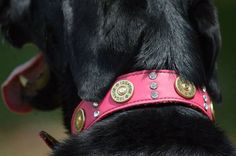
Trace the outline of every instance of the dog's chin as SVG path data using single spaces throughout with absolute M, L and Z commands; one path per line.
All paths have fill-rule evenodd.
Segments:
M 56 147 L 52 155 L 53 156 L 73 156 L 84 155 L 82 156 L 91 155 L 125 155 L 129 156 L 140 155 L 159 155 L 166 154 L 179 156 L 188 155 L 232 155 L 233 148 L 232 147 L 227 139 L 219 129 L 215 127 L 213 123 L 200 113 L 190 108 L 179 106 L 166 106 L 168 107 L 154 108 L 148 108 L 136 109 L 117 113 L 99 122 L 88 130 L 85 131 L 77 135 L 72 136 L 63 143 Z

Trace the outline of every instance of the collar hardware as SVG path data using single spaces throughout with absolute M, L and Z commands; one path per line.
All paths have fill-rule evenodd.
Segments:
M 182 79 L 184 78 L 178 77 L 177 76 L 175 84 L 175 88 L 178 94 L 183 97 L 187 99 L 191 99 L 195 96 L 196 92 L 196 88 L 194 84 L 193 84 L 187 80 Z
M 81 132 L 84 127 L 85 123 L 85 114 L 83 109 L 78 109 L 76 113 L 75 124 L 75 125 L 77 132 Z
M 121 80 L 117 82 L 113 85 L 113 86 L 111 90 L 111 96 L 114 101 L 118 103 L 123 103 L 129 100 L 132 96 L 134 92 L 134 86 L 131 81 L 125 80 Z

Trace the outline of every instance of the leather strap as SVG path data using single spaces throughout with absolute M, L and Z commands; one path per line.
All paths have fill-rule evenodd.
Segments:
M 192 87 L 196 87 L 193 84 L 188 84 L 188 81 L 181 81 L 179 87 L 183 87 L 187 90 L 182 90 L 183 94 L 181 94 L 181 89 L 179 90 L 177 82 L 179 78 L 176 72 L 168 70 L 147 70 L 143 71 L 140 71 L 128 74 L 118 77 L 112 88 L 110 89 L 103 100 L 99 103 L 100 104 L 86 101 L 83 101 L 79 104 L 74 112 L 71 122 L 71 128 L 73 135 L 81 131 L 89 128 L 97 122 L 101 120 L 109 115 L 121 110 L 131 109 L 140 106 L 155 105 L 155 106 L 168 104 L 169 105 L 178 105 L 180 104 L 192 108 L 201 112 L 207 116 L 210 120 L 214 121 L 214 112 L 212 103 L 210 98 L 205 88 L 196 88 L 195 92 L 189 92 L 188 87 L 186 88 L 186 84 L 189 85 L 193 85 Z M 129 99 L 124 102 L 117 102 L 115 98 L 112 95 L 117 88 L 114 87 L 121 82 L 130 83 L 134 87 L 128 85 L 128 89 L 131 89 L 129 96 L 132 95 Z M 121 93 L 127 91 L 125 88 L 120 88 Z M 190 94 L 193 94 L 193 97 L 188 97 Z M 118 98 L 118 101 L 123 99 Z

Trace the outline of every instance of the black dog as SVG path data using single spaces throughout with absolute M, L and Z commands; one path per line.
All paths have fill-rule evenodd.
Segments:
M 32 103 L 34 108 L 45 110 L 53 109 L 60 105 L 63 106 L 65 125 L 70 131 L 70 122 L 72 114 L 77 104 L 82 100 L 97 102 L 101 101 L 117 77 L 123 74 L 140 70 L 165 69 L 174 70 L 186 79 L 190 80 L 197 86 L 206 86 L 213 100 L 218 103 L 221 99 L 216 77 L 216 60 L 220 45 L 220 38 L 219 27 L 216 12 L 211 0 L 91 0 L 0 0 L 0 21 L 2 25 L 2 32 L 12 45 L 19 47 L 28 42 L 34 43 L 43 51 L 50 69 L 50 80 L 47 86 L 32 97 L 26 97 Z M 58 156 L 65 155 L 69 156 L 82 155 L 190 155 L 235 155 L 233 147 L 221 131 L 208 119 L 202 113 L 187 107 L 175 105 L 162 107 L 147 107 L 116 113 L 101 121 L 79 135 L 75 135 L 55 148 L 53 155 Z M 55 95 L 61 97 L 56 100 L 52 99 Z

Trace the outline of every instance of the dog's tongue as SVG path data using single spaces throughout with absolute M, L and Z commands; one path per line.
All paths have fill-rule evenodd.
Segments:
M 41 53 L 39 54 L 20 66 L 16 67 L 7 79 L 3 84 L 2 87 L 2 94 L 5 105 L 12 111 L 18 113 L 27 113 L 31 111 L 32 109 L 31 105 L 27 101 L 25 97 L 30 95 L 31 96 L 35 96 L 32 94 L 35 94 L 34 89 L 39 89 L 40 85 L 43 83 L 40 77 L 45 74 L 45 70 L 46 66 L 45 64 L 43 55 Z

